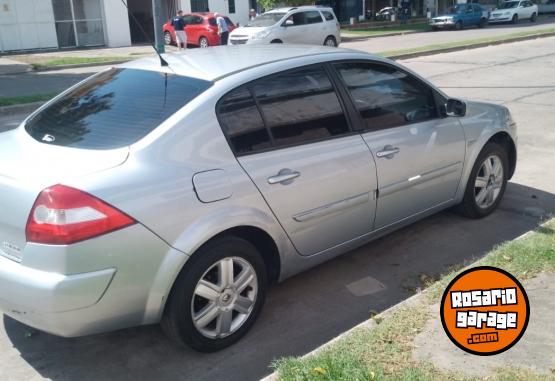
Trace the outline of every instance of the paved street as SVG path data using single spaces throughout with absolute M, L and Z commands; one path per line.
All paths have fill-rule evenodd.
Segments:
M 341 47 L 361 50 L 372 53 L 420 47 L 429 45 L 482 38 L 534 30 L 541 30 L 555 27 L 555 17 L 542 17 L 536 23 L 522 22 L 516 25 L 511 24 L 491 26 L 483 29 L 471 28 L 460 31 L 443 31 L 418 33 L 396 36 L 368 38 L 364 37 L 351 37 L 342 42 Z M 42 72 L 33 72 L 22 74 L 12 74 L 0 75 L 0 97 L 9 97 L 27 95 L 58 93 L 75 83 L 104 68 L 104 66 L 81 68 Z M 87 56 L 120 56 L 132 54 L 143 54 L 149 51 L 149 46 L 138 46 L 131 48 L 99 49 L 94 50 L 70 51 L 43 54 L 55 54 L 60 57 Z M 131 49 L 135 53 L 130 53 Z
M 451 95 L 504 104 L 510 108 L 520 128 L 519 159 L 516 173 L 498 210 L 488 218 L 478 221 L 465 219 L 450 211 L 438 214 L 286 281 L 270 290 L 264 311 L 254 328 L 241 342 L 216 354 L 202 354 L 176 347 L 167 340 L 157 326 L 135 328 L 82 338 L 64 339 L 41 333 L 30 335 L 27 327 L 7 317 L 0 326 L 0 378 L 11 380 L 49 378 L 55 380 L 151 379 L 218 380 L 253 380 L 270 373 L 268 366 L 272 360 L 281 356 L 304 354 L 369 317 L 371 311 L 382 311 L 415 293 L 422 275 L 437 275 L 456 265 L 478 258 L 498 243 L 514 238 L 537 225 L 547 213 L 555 213 L 555 131 L 552 127 L 555 119 L 555 37 L 406 60 L 404 64 L 427 77 Z M 447 35 L 453 32 L 440 32 L 434 35 Z

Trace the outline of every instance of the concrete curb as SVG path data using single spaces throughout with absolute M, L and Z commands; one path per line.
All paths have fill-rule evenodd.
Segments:
M 302 356 L 301 358 L 309 357 L 314 355 L 330 346 L 352 332 L 360 328 L 370 329 L 376 326 L 375 317 L 384 317 L 390 315 L 402 307 L 410 305 L 414 305 L 420 302 L 419 299 L 423 297 L 427 289 L 421 291 L 383 311 L 375 316 L 364 321 L 344 332 L 334 338 Z M 551 219 L 548 219 L 547 221 L 511 240 L 512 241 L 518 241 L 528 236 L 541 227 L 545 226 Z M 261 379 L 260 381 L 278 381 L 278 376 L 277 372 L 273 372 L 273 373 Z M 459 273 L 469 268 L 479 265 L 483 258 L 482 258 L 459 270 Z
M 390 56 L 386 57 L 395 60 L 403 59 L 407 59 L 438 54 L 479 48 L 504 44 L 541 38 L 551 37 L 555 36 L 555 32 L 549 32 L 545 33 L 537 34 L 526 36 L 510 38 L 497 41 L 486 42 L 474 44 L 464 45 L 441 49 L 437 49 L 419 52 L 402 54 Z
M 415 31 L 397 32 L 380 35 L 377 35 L 367 36 L 360 34 L 361 35 L 353 34 L 349 34 L 346 36 L 341 36 L 341 40 L 347 42 L 349 42 L 353 40 L 362 40 L 385 37 L 399 36 L 402 35 L 419 33 L 423 33 L 423 31 L 421 31 L 413 30 Z
M 36 72 L 41 72 L 61 70 L 75 68 L 91 67 L 102 66 L 114 65 L 123 63 L 127 62 L 136 58 L 141 58 L 141 55 L 136 57 L 131 57 L 125 60 L 118 60 L 99 62 L 90 63 L 76 64 L 64 65 L 49 67 L 41 68 L 37 68 L 32 71 Z
M 0 107 L 0 116 L 12 115 L 17 114 L 21 114 L 25 113 L 28 114 L 32 112 L 41 106 L 47 101 L 42 101 L 38 102 L 28 103 L 9 106 L 4 106 Z

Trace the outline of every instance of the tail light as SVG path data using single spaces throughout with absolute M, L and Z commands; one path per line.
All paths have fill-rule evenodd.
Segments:
M 88 239 L 114 231 L 136 223 L 134 219 L 99 199 L 85 192 L 59 184 L 45 189 L 40 193 L 31 210 L 26 227 L 26 237 L 28 242 L 65 245 Z

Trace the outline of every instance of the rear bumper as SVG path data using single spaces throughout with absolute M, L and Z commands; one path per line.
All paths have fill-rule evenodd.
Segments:
M 61 312 L 88 307 L 98 302 L 101 297 L 108 287 L 117 270 L 113 268 L 73 275 L 65 275 L 41 271 L 23 266 L 21 264 L 0 256 L 0 310 L 15 314 L 31 309 L 47 312 Z
M 21 263 L 0 256 L 0 310 L 10 317 L 40 330 L 60 336 L 69 337 L 81 336 L 140 325 L 156 323 L 160 320 L 168 293 L 174 280 L 188 256 L 172 248 L 140 224 L 135 225 L 89 240 L 66 246 L 27 244 Z

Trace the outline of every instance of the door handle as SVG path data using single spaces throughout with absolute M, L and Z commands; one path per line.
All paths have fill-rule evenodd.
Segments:
M 289 169 L 281 169 L 277 175 L 269 177 L 267 180 L 269 184 L 276 184 L 280 183 L 284 185 L 287 185 L 293 182 L 293 178 L 294 179 L 300 176 L 300 172 L 296 171 L 293 171 Z
M 384 148 L 382 151 L 378 151 L 375 155 L 379 158 L 383 158 L 384 157 L 389 159 L 391 158 L 400 151 L 400 149 L 396 147 L 393 147 L 389 145 L 385 147 Z

